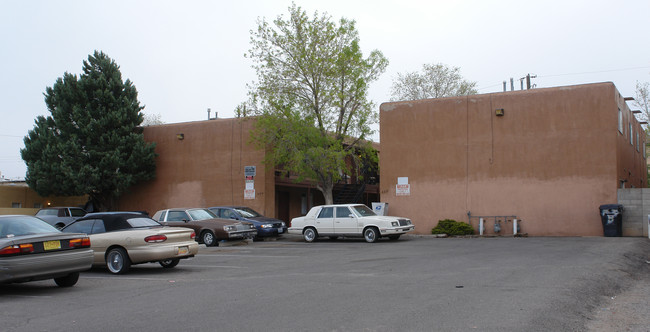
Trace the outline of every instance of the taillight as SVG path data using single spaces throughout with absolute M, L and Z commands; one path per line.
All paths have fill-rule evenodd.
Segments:
M 166 236 L 161 234 L 162 235 L 154 235 L 146 237 L 144 240 L 149 243 L 156 243 L 163 242 L 167 240 L 167 238 Z
M 4 248 L 0 249 L 0 256 L 7 255 L 23 254 L 30 253 L 34 251 L 33 244 L 29 243 L 31 244 L 23 244 L 8 246 Z
M 196 234 L 193 230 L 190 236 L 191 239 L 195 239 L 196 235 Z
M 69 242 L 69 246 L 72 248 L 83 248 L 90 247 L 91 243 L 90 242 L 90 238 L 86 237 L 85 238 L 71 239 Z

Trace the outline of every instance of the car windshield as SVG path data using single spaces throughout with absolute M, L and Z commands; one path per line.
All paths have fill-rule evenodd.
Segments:
M 190 215 L 193 220 L 203 220 L 207 219 L 218 218 L 217 217 L 214 213 L 209 210 L 205 209 L 192 209 L 194 210 L 189 210 L 187 211 Z
M 60 233 L 59 230 L 40 219 L 29 216 L 13 216 L 11 217 L 0 218 L 0 238 L 9 238 L 17 236 L 33 234 L 54 233 Z
M 158 226 L 162 226 L 161 224 L 152 219 L 144 217 L 135 217 L 137 218 L 133 218 L 127 219 L 127 223 L 132 227 L 134 228 L 151 227 Z
M 361 217 L 372 216 L 376 216 L 376 215 L 371 209 L 364 205 L 357 205 L 351 207 L 352 209 L 357 215 Z
M 241 216 L 247 218 L 260 217 L 261 215 L 252 209 L 247 207 L 243 207 L 239 208 L 234 208 Z

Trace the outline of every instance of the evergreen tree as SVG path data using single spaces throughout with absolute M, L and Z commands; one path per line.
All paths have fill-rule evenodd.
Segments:
M 110 210 L 117 208 L 116 203 L 120 195 L 137 182 L 155 177 L 155 144 L 145 142 L 140 128 L 143 118 L 135 87 L 130 80 L 123 81 L 119 66 L 103 52 L 95 51 L 83 64 L 83 73 L 78 77 L 67 72 L 50 87 L 44 93 L 46 105 L 51 116 L 37 116 L 34 127 L 24 139 L 25 148 L 20 151 L 27 166 L 26 183 L 42 196 L 56 195 L 69 196 L 88 195 L 96 210 Z

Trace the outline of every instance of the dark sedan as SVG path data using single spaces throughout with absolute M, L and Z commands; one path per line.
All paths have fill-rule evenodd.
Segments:
M 93 252 L 90 248 L 90 238 L 84 234 L 74 233 L 63 233 L 42 220 L 35 217 L 22 215 L 6 215 L 0 217 L 0 283 L 15 283 L 39 280 L 54 279 L 56 284 L 62 287 L 70 287 L 77 283 L 79 276 L 79 272 L 90 269 L 93 261 Z
M 287 232 L 287 227 L 284 221 L 277 219 L 263 216 L 251 208 L 242 206 L 218 206 L 209 208 L 209 210 L 219 217 L 225 219 L 231 219 L 253 223 L 257 230 L 257 235 L 256 239 L 261 239 L 265 237 L 276 237 Z

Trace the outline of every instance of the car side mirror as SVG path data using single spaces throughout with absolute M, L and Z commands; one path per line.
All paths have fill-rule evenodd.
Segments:
M 187 219 L 183 219 L 183 222 L 187 223 L 190 221 Z
M 351 218 L 354 218 L 355 217 L 354 214 L 349 214 L 350 219 Z

